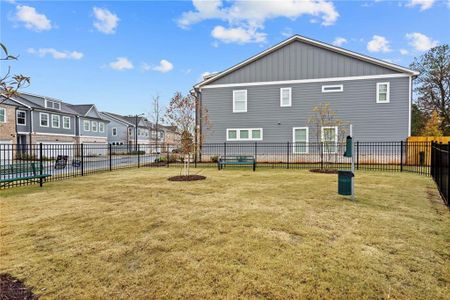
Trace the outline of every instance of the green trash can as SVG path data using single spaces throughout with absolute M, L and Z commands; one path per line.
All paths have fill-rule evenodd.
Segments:
M 352 194 L 351 187 L 351 182 L 354 175 L 351 171 L 338 171 L 338 194 L 343 195 L 350 195 Z

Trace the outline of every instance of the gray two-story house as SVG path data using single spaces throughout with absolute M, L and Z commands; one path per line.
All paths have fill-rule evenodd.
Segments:
M 412 79 L 419 73 L 403 67 L 301 36 L 296 35 L 244 61 L 221 72 L 211 75 L 195 86 L 193 92 L 198 97 L 201 108 L 197 109 L 197 140 L 201 135 L 203 143 L 244 142 L 283 142 L 306 143 L 323 140 L 329 142 L 338 141 L 340 132 L 338 126 L 325 126 L 319 129 L 307 120 L 314 114 L 313 109 L 321 104 L 328 103 L 339 119 L 345 121 L 345 126 L 352 127 L 353 138 L 360 141 L 397 141 L 406 139 L 410 135 Z M 210 125 L 209 131 L 201 121 L 206 110 Z

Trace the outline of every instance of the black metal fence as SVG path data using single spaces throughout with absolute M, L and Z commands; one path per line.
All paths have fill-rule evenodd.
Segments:
M 446 144 L 440 144 L 433 142 L 431 148 L 431 175 L 438 187 L 439 192 L 447 205 L 450 206 L 450 201 L 449 203 L 450 195 L 450 178 L 449 174 L 450 170 L 450 143 Z
M 33 177 L 36 172 L 51 175 L 45 180 L 53 181 L 105 171 L 112 171 L 117 169 L 135 167 L 181 167 L 185 158 L 178 153 L 179 146 L 172 144 L 151 145 L 147 144 L 133 145 L 89 144 L 52 144 L 48 143 L 27 145 L 19 144 L 0 144 L 0 188 L 22 185 L 33 184 L 34 180 L 20 180 L 24 177 Z M 219 156 L 244 155 L 253 155 L 257 162 L 257 168 L 318 169 L 350 169 L 350 158 L 344 157 L 345 145 L 338 143 L 256 143 L 250 142 L 244 143 L 226 142 L 228 143 L 204 144 L 200 147 L 195 147 L 195 153 L 190 159 L 191 167 L 216 167 Z M 401 172 L 410 172 L 429 175 L 431 163 L 431 143 L 425 142 L 401 142 L 355 142 L 354 149 L 355 169 L 360 170 L 371 170 Z

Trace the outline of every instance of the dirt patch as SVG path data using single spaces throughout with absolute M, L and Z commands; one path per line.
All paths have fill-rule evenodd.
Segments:
M 310 169 L 310 172 L 316 173 L 331 174 L 338 174 L 338 170 L 332 169 Z
M 21 300 L 38 299 L 38 297 L 32 293 L 32 289 L 26 286 L 23 282 L 16 278 L 8 274 L 0 274 L 0 299 L 9 300 Z
M 173 176 L 168 178 L 169 181 L 193 181 L 202 180 L 206 179 L 206 177 L 201 175 L 189 175 L 187 176 Z

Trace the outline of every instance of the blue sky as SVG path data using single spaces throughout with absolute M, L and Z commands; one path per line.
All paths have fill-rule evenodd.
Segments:
M 32 77 L 32 84 L 26 91 L 38 94 L 51 96 L 73 103 L 95 103 L 100 110 L 126 114 L 149 112 L 152 95 L 160 95 L 162 102 L 166 105 L 175 91 L 188 92 L 204 73 L 223 70 L 273 45 L 295 33 L 325 42 L 337 44 L 347 49 L 406 66 L 416 57 L 432 46 L 450 42 L 450 1 L 417 0 L 399 1 L 364 1 L 284 0 L 276 2 L 196 1 L 138 1 L 134 2 L 106 1 L 0 1 L 0 29 L 1 41 L 8 46 L 11 53 L 20 55 L 19 60 L 8 64 L 1 62 L 2 75 L 9 64 L 14 73 L 22 73 Z

